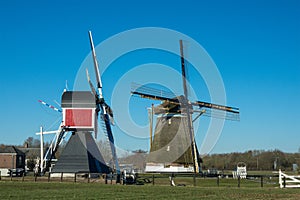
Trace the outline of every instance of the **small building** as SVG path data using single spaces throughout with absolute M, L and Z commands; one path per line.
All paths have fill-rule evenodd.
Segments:
M 12 171 L 24 171 L 25 167 L 25 154 L 20 150 L 14 146 L 0 146 L 0 166 L 1 176 L 9 176 L 10 169 Z

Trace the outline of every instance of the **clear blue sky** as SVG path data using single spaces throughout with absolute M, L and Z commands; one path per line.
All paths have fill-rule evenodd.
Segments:
M 0 86 L 1 90 L 0 107 L 0 143 L 9 144 L 22 144 L 25 139 L 39 130 L 41 124 L 48 130 L 56 129 L 60 115 L 40 105 L 37 100 L 42 99 L 56 106 L 54 100 L 59 101 L 67 79 L 71 89 L 79 67 L 90 51 L 88 40 L 87 31 L 92 29 L 95 45 L 120 32 L 135 28 L 146 27 L 162 27 L 172 29 L 188 35 L 203 46 L 217 65 L 225 85 L 228 104 L 241 108 L 241 122 L 226 122 L 222 133 L 212 153 L 220 153 L 258 149 L 268 150 L 276 148 L 288 152 L 297 152 L 300 147 L 300 34 L 300 2 L 296 0 L 264 0 L 194 1 L 190 0 L 182 1 L 111 1 L 107 2 L 95 1 L 18 1 L 0 1 Z M 116 143 L 120 148 L 129 150 L 142 149 L 148 150 L 148 141 L 135 139 L 124 134 L 116 126 L 114 132 Z M 104 92 L 109 96 L 114 83 L 111 79 L 120 72 L 117 67 L 112 66 L 104 76 L 103 81 L 106 87 Z M 140 118 L 142 124 L 147 124 L 146 109 L 135 112 L 135 118 Z M 197 141 L 200 145 L 205 130 L 200 128 Z M 140 108 L 145 108 L 152 102 L 142 101 Z M 200 119 L 204 129 L 207 125 L 207 118 Z

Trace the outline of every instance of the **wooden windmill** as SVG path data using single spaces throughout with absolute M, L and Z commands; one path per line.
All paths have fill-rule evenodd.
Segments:
M 47 169 L 55 155 L 62 140 L 67 132 L 72 132 L 72 134 L 53 169 L 52 172 L 62 172 L 75 173 L 79 172 L 98 173 L 105 173 L 116 172 L 119 176 L 120 173 L 111 126 L 111 122 L 113 115 L 112 110 L 106 103 L 102 91 L 102 83 L 97 60 L 91 32 L 89 31 L 90 42 L 94 64 L 94 68 L 96 76 L 97 89 L 94 88 L 87 70 L 87 76 L 91 91 L 63 91 L 61 103 L 63 120 L 59 128 L 53 141 L 45 155 L 41 169 Z M 112 166 L 108 166 L 105 162 L 97 145 L 92 137 L 92 131 L 97 138 L 98 118 L 99 114 L 101 116 L 99 121 L 101 121 L 103 125 L 104 131 L 108 138 L 110 144 L 112 156 Z
M 182 40 L 180 40 L 181 69 L 182 75 L 182 81 L 184 94 L 180 96 L 176 96 L 172 94 L 137 84 L 133 85 L 131 94 L 141 96 L 139 97 L 162 101 L 163 103 L 153 108 L 151 113 L 157 115 L 153 140 L 152 137 L 152 132 L 151 130 L 150 152 L 146 162 L 146 172 L 164 172 L 179 173 L 190 172 L 197 173 L 201 170 L 200 165 L 201 161 L 195 140 L 194 134 L 193 121 L 203 114 L 208 116 L 217 117 L 215 114 L 219 114 L 226 119 L 239 120 L 239 109 L 237 108 L 199 101 L 191 102 L 188 98 L 188 93 L 186 77 L 184 52 Z M 193 120 L 192 115 L 197 112 L 198 116 Z

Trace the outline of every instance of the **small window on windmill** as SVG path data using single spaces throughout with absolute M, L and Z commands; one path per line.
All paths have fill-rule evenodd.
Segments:
M 63 110 L 63 125 L 71 130 L 73 129 L 87 131 L 93 131 L 95 128 L 96 111 L 95 113 L 96 106 L 96 101 L 94 96 L 91 92 L 87 91 L 68 91 L 63 93 L 61 106 Z

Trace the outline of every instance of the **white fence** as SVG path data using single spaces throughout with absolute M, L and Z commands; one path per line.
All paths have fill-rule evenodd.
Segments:
M 280 170 L 279 171 L 279 182 L 280 188 L 300 188 L 300 175 L 296 176 L 288 175 L 284 173 Z
M 1 168 L 0 171 L 0 177 L 3 176 L 4 177 L 5 176 L 9 177 L 10 175 L 9 169 L 7 168 Z

